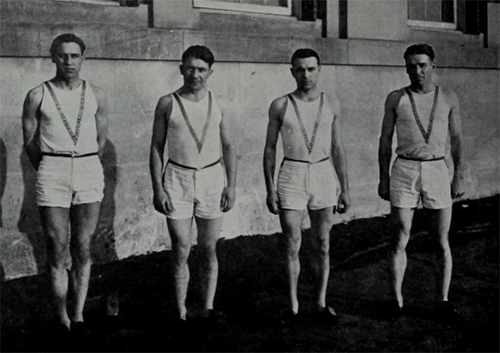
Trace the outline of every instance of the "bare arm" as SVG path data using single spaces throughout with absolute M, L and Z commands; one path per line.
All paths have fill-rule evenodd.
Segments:
M 392 142 L 395 128 L 396 108 L 400 98 L 400 96 L 397 90 L 389 94 L 385 102 L 384 115 L 381 134 L 379 141 L 379 150 L 378 154 L 379 166 L 379 183 L 378 192 L 380 197 L 386 201 L 390 201 L 389 186 L 390 180 L 389 175 L 389 171 L 392 154 Z
M 463 160 L 463 143 L 461 123 L 458 98 L 455 93 L 451 92 L 450 95 L 451 109 L 449 117 L 451 152 L 454 165 L 454 172 L 452 184 L 452 198 L 460 198 L 465 192 L 465 182 L 464 178 L 465 172 L 465 164 Z
M 332 138 L 331 153 L 335 169 L 338 176 L 341 188 L 341 194 L 340 192 L 337 208 L 339 213 L 346 213 L 350 206 L 350 200 L 348 179 L 347 162 L 345 151 L 342 140 L 339 121 L 340 117 L 340 103 L 335 99 L 333 99 L 334 120 L 332 126 Z
M 152 181 L 154 196 L 154 205 L 156 210 L 166 215 L 171 208 L 169 199 L 163 187 L 162 178 L 163 167 L 164 163 L 163 158 L 164 149 L 167 137 L 167 130 L 168 122 L 172 109 L 172 98 L 170 94 L 159 99 L 156 107 L 153 127 L 150 154 L 150 170 Z
M 267 196 L 266 202 L 269 209 L 273 214 L 279 213 L 277 196 L 274 184 L 274 180 L 276 160 L 276 147 L 279 134 L 285 109 L 286 97 L 282 97 L 273 101 L 269 109 L 269 119 L 267 129 L 266 140 L 264 152 L 263 165 Z
M 234 206 L 235 198 L 236 177 L 237 165 L 235 144 L 230 137 L 227 121 L 223 115 L 220 126 L 220 132 L 225 170 L 227 178 L 227 186 L 224 188 L 221 200 L 221 207 L 223 212 L 227 212 Z
M 23 105 L 22 122 L 24 146 L 25 151 L 33 167 L 37 170 L 42 156 L 39 144 L 39 132 L 40 114 L 39 110 L 43 95 L 43 86 L 39 86 L 28 92 Z
M 97 101 L 98 107 L 95 117 L 96 121 L 97 133 L 97 137 L 99 149 L 98 153 L 100 158 L 102 159 L 106 142 L 107 137 L 108 125 L 108 103 L 106 94 L 103 89 L 98 87 L 92 86 L 93 91 L 95 95 Z

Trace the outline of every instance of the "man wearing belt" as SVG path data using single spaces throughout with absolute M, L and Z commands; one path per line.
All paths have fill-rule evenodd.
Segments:
M 24 102 L 22 121 L 23 125 L 24 148 L 29 159 L 37 171 L 36 192 L 42 226 L 47 245 L 47 270 L 50 280 L 60 334 L 64 334 L 69 332 L 82 333 L 86 331 L 83 321 L 83 311 L 87 293 L 91 267 L 90 248 L 91 239 L 96 229 L 104 187 L 104 176 L 100 158 L 105 144 L 107 131 L 107 99 L 103 90 L 90 84 L 78 76 L 84 60 L 85 45 L 80 38 L 72 34 L 63 34 L 54 39 L 50 49 L 51 58 L 56 67 L 56 76 L 29 91 Z M 68 276 L 65 265 L 66 253 L 69 239 L 72 266 Z M 72 306 L 67 308 L 68 286 L 71 290 Z M 68 223 L 71 230 L 71 238 L 68 233 Z
M 178 324 L 184 324 L 187 317 L 186 298 L 190 274 L 187 262 L 191 247 L 191 228 L 194 215 L 198 231 L 198 244 L 203 260 L 202 289 L 204 293 L 202 316 L 211 320 L 217 317 L 213 307 L 218 275 L 218 263 L 216 253 L 216 243 L 221 230 L 222 213 L 231 210 L 235 201 L 236 163 L 235 148 L 229 134 L 227 119 L 222 114 L 213 94 L 207 87 L 207 82 L 211 75 L 214 56 L 207 47 L 195 45 L 190 47 L 183 53 L 180 68 L 184 83 L 178 90 L 159 99 L 155 113 L 150 158 L 150 166 L 154 195 L 154 205 L 156 210 L 166 215 L 168 228 L 172 243 L 174 279 L 179 320 Z M 168 162 L 164 164 L 163 155 L 165 144 L 168 148 Z M 224 167 L 220 164 L 220 154 L 221 144 Z M 224 180 L 224 168 L 227 181 Z
M 318 89 L 317 84 L 321 68 L 318 55 L 313 49 L 298 49 L 291 58 L 291 72 L 296 82 L 297 87 L 295 91 L 274 100 L 270 107 L 263 164 L 267 193 L 267 206 L 272 214 L 279 214 L 281 224 L 286 243 L 286 260 L 289 284 L 290 309 L 285 311 L 282 318 L 283 324 L 292 324 L 296 321 L 299 308 L 297 288 L 300 271 L 299 252 L 302 238 L 301 227 L 304 211 L 308 209 L 311 222 L 311 235 L 314 248 L 313 267 L 315 271 L 317 288 L 315 306 L 318 318 L 330 323 L 338 323 L 338 318 L 333 308 L 326 305 L 326 293 L 330 267 L 329 258 L 330 233 L 334 212 L 345 213 L 350 205 L 346 159 L 341 137 L 339 118 L 340 107 L 337 99 L 329 97 Z M 280 132 L 283 143 L 284 160 L 280 168 L 276 188 L 274 180 L 276 160 L 276 145 Z M 340 182 L 340 194 L 337 198 L 338 188 L 335 171 Z
M 409 239 L 414 211 L 420 200 L 424 208 L 429 209 L 429 221 L 430 229 L 438 244 L 438 256 L 441 261 L 438 268 L 441 282 L 438 291 L 441 313 L 450 317 L 456 316 L 456 311 L 448 301 L 448 294 L 452 270 L 452 258 L 448 238 L 452 212 L 452 199 L 460 197 L 464 194 L 464 166 L 462 154 L 462 138 L 458 99 L 455 93 L 435 84 L 432 77 L 435 66 L 433 48 L 426 44 L 411 45 L 405 52 L 406 70 L 411 83 L 407 87 L 391 92 L 386 99 L 379 150 L 380 181 L 378 191 L 381 198 L 391 202 L 391 216 L 396 231 L 391 253 L 391 285 L 395 299 L 390 310 L 396 319 L 401 314 L 403 306 L 402 284 L 407 262 L 405 249 Z M 452 180 L 444 158 L 447 151 L 448 136 L 450 137 L 452 158 L 454 163 L 454 172 Z M 389 177 L 393 135 L 396 128 L 397 134 L 396 158 Z

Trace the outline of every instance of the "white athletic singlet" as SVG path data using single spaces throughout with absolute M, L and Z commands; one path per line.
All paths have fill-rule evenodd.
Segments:
M 198 169 L 210 164 L 220 159 L 220 149 L 221 145 L 220 134 L 220 125 L 222 117 L 220 109 L 211 92 L 209 92 L 200 102 L 193 102 L 183 98 L 175 93 L 172 96 L 172 111 L 168 123 L 167 131 L 168 151 L 169 158 L 173 161 L 189 167 Z
M 319 98 L 312 102 L 302 101 L 291 95 L 287 95 L 287 105 L 280 131 L 281 133 L 285 158 L 313 163 L 329 157 L 331 153 L 332 126 L 334 117 L 326 96 L 322 91 Z
M 91 88 L 91 85 L 82 80 L 81 86 L 71 91 L 58 88 L 49 82 L 43 83 L 43 96 L 40 109 L 41 113 L 40 130 L 40 145 L 42 153 L 48 153 L 80 155 L 98 152 L 97 131 L 95 114 L 98 108 L 98 104 Z
M 439 158 L 445 156 L 449 130 L 449 116 L 451 108 L 445 96 L 437 85 L 434 91 L 424 94 L 419 94 L 404 88 L 396 110 L 396 118 L 397 142 L 396 154 L 401 156 L 423 160 L 428 159 Z

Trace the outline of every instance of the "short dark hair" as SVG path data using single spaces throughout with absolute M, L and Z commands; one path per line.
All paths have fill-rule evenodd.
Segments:
M 212 66 L 215 60 L 214 56 L 210 49 L 205 46 L 199 45 L 193 45 L 186 49 L 182 55 L 182 63 L 185 63 L 186 60 L 191 57 L 205 61 L 209 66 L 210 67 Z
M 310 57 L 314 57 L 317 59 L 318 65 L 320 65 L 320 61 L 318 53 L 314 50 L 309 48 L 301 48 L 296 50 L 293 54 L 291 58 L 291 65 L 293 66 L 294 61 L 297 59 L 307 58 Z
M 406 60 L 408 56 L 413 55 L 425 54 L 426 55 L 433 61 L 435 56 L 435 54 L 434 50 L 432 46 L 427 44 L 416 44 L 407 48 L 404 54 L 404 59 Z
M 71 33 L 67 33 L 60 35 L 54 39 L 51 45 L 50 50 L 51 57 L 54 57 L 59 47 L 62 43 L 69 43 L 73 42 L 79 45 L 81 49 L 81 54 L 83 55 L 85 51 L 86 47 L 82 39 L 79 37 Z

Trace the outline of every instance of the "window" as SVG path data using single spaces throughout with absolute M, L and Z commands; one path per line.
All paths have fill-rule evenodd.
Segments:
M 201 8 L 206 8 L 220 10 L 224 10 L 259 13 L 271 14 L 286 15 L 290 16 L 292 14 L 291 5 L 291 0 L 193 0 L 194 7 Z
M 457 14 L 456 12 L 457 8 L 456 0 L 408 0 L 408 24 L 411 26 L 427 27 L 432 28 L 455 29 L 457 28 L 456 22 Z

